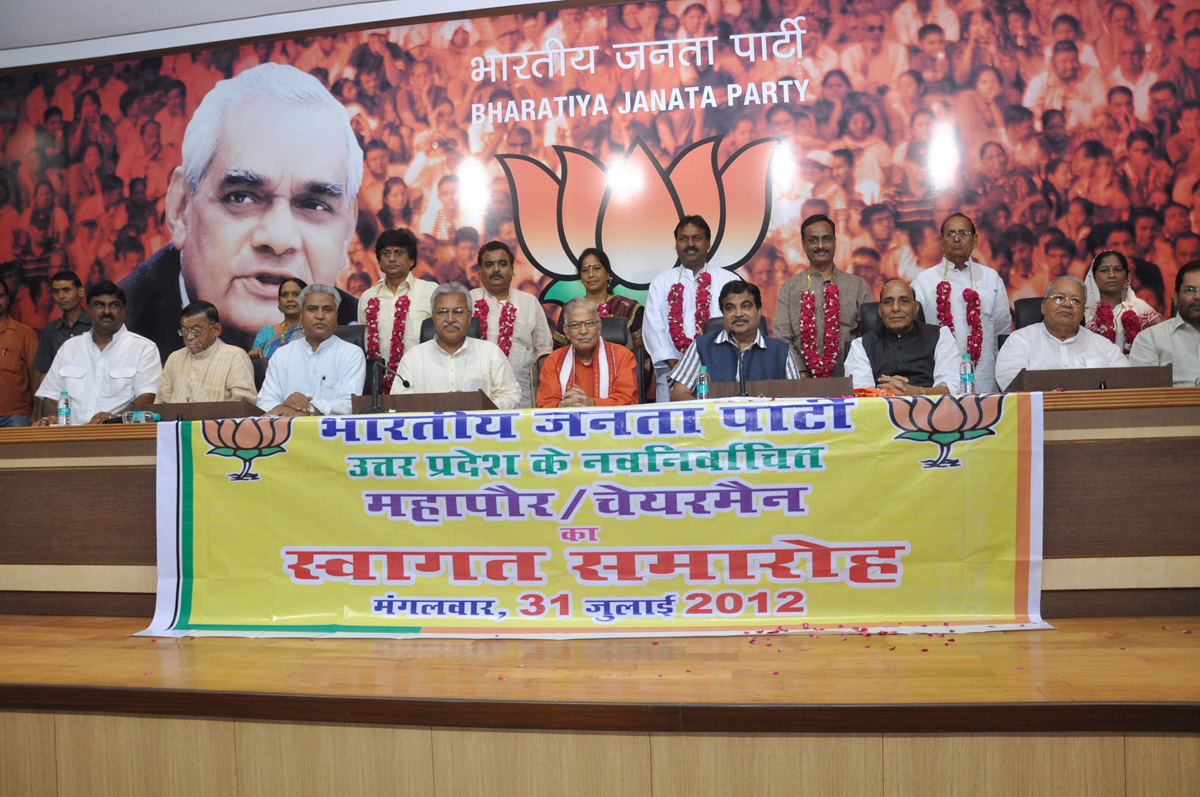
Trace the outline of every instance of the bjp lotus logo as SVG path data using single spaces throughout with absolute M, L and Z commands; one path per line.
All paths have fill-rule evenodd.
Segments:
M 996 434 L 993 428 L 1001 419 L 1003 395 L 988 395 L 940 396 L 936 398 L 926 396 L 887 398 L 890 420 L 902 433 L 893 438 L 934 443 L 939 447 L 937 458 L 921 461 L 923 468 L 940 468 L 961 467 L 961 460 L 950 457 L 952 446 L 959 442 L 972 440 Z
M 547 275 L 566 281 L 578 280 L 575 259 L 584 248 L 601 247 L 609 256 L 617 282 L 634 289 L 646 288 L 657 273 L 677 263 L 671 232 L 684 215 L 701 214 L 713 229 L 709 262 L 716 268 L 734 268 L 749 260 L 765 237 L 771 212 L 770 163 L 778 139 L 764 139 L 747 145 L 719 166 L 717 162 L 720 136 L 693 144 L 664 170 L 641 140 L 636 139 L 620 162 L 607 167 L 586 151 L 555 145 L 562 167 L 559 176 L 535 159 L 518 155 L 497 155 L 508 177 L 518 238 L 533 265 Z M 542 298 L 561 300 L 552 282 Z
M 228 474 L 230 481 L 257 481 L 261 475 L 250 470 L 255 459 L 285 452 L 284 444 L 289 440 L 291 432 L 291 420 L 287 418 L 246 418 L 203 421 L 202 436 L 212 447 L 207 454 L 241 459 L 241 472 Z

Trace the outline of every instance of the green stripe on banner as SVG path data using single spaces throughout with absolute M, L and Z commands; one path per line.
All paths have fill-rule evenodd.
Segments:
M 190 618 L 193 580 L 193 491 L 193 470 L 191 422 L 179 422 L 181 475 L 180 484 L 180 506 L 182 519 L 180 549 L 181 564 L 180 611 L 177 625 L 186 624 Z
M 422 631 L 421 626 L 409 627 L 392 627 L 331 624 L 319 625 L 285 625 L 281 624 L 261 625 L 206 624 L 189 624 L 184 628 L 177 628 L 177 630 L 221 631 L 266 631 L 282 633 L 302 631 L 308 633 L 332 633 L 345 631 L 357 634 L 371 633 L 392 634 L 416 634 Z

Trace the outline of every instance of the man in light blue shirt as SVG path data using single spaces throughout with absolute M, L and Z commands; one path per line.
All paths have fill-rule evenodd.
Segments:
M 351 395 L 360 392 L 364 384 L 366 364 L 363 349 L 334 336 L 341 298 L 335 287 L 322 284 L 310 284 L 300 293 L 301 321 L 304 336 L 281 347 L 271 359 L 263 386 L 258 395 L 257 405 L 268 414 L 286 416 L 350 414 L 351 410 Z

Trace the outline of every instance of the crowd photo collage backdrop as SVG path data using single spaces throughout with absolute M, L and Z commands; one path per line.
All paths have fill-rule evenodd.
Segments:
M 50 276 L 63 269 L 75 270 L 86 287 L 107 279 L 119 282 L 173 240 L 165 206 L 190 119 L 204 96 L 220 81 L 270 61 L 314 75 L 344 107 L 363 154 L 355 233 L 335 274 L 322 275 L 355 297 L 381 278 L 372 248 L 381 230 L 406 226 L 419 236 L 418 278 L 476 285 L 475 259 L 480 243 L 499 238 L 516 252 L 515 286 L 543 297 L 552 320 L 564 300 L 580 292 L 574 263 L 584 247 L 603 246 L 621 291 L 637 296 L 656 273 L 676 263 L 671 231 L 680 215 L 700 212 L 713 228 L 712 261 L 760 285 L 768 317 L 782 282 L 805 266 L 799 223 L 810 214 L 826 213 L 838 224 L 837 265 L 866 279 L 876 296 L 887 278 L 910 279 L 941 262 L 938 224 L 953 211 L 966 212 L 980 228 L 976 259 L 1000 271 L 1012 300 L 1040 295 L 1059 274 L 1084 275 L 1094 253 L 1112 248 L 1127 255 L 1133 292 L 1160 313 L 1167 314 L 1176 271 L 1200 252 L 1200 10 L 1182 2 L 1082 0 L 673 0 L 558 9 L 383 27 L 0 75 L 0 274 L 9 286 L 12 316 L 37 329 L 61 314 L 50 293 Z M 189 297 L 222 302 L 186 285 Z

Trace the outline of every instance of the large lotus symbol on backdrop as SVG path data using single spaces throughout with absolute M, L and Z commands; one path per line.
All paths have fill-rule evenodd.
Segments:
M 709 263 L 718 268 L 736 267 L 750 258 L 764 238 L 771 212 L 770 163 L 778 139 L 771 138 L 753 142 L 734 154 L 722 167 L 717 164 L 719 137 L 699 141 L 683 152 L 664 170 L 641 140 L 635 140 L 621 162 L 607 166 L 585 151 L 556 145 L 561 165 L 560 176 L 535 159 L 518 155 L 497 155 L 509 179 L 518 236 L 533 265 L 548 276 L 571 280 L 578 279 L 574 260 L 584 248 L 599 246 L 609 255 L 616 279 L 632 288 L 645 288 L 656 274 L 678 261 L 671 233 L 681 216 L 700 214 L 713 230 Z

